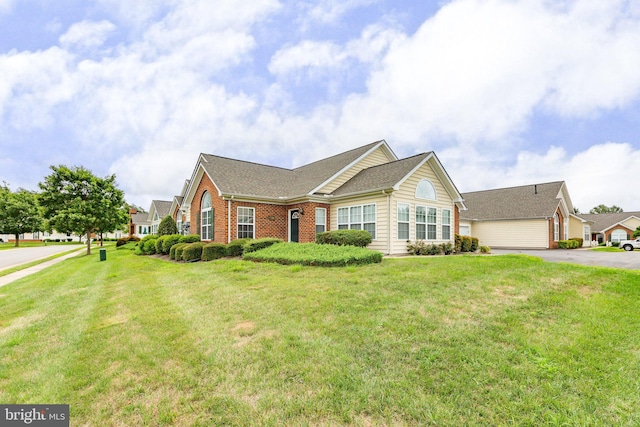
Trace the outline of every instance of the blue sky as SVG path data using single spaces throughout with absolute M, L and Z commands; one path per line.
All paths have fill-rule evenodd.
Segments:
M 0 0 L 0 181 L 34 190 L 53 164 L 82 165 L 103 176 L 114 173 L 129 202 L 148 207 L 152 199 L 172 200 L 190 175 L 200 151 L 291 168 L 384 138 L 400 157 L 434 150 L 461 192 L 559 180 L 566 180 L 574 204 L 584 212 L 601 203 L 640 211 L 637 194 L 640 153 L 640 0 L 459 0 L 447 1 L 321 0 L 317 1 L 267 0 L 217 1 L 211 0 Z

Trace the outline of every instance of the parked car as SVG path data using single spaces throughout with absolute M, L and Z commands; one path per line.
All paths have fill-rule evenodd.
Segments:
M 626 251 L 631 251 L 634 249 L 640 249 L 640 237 L 637 238 L 633 240 L 626 240 L 620 241 L 619 247 L 625 250 Z

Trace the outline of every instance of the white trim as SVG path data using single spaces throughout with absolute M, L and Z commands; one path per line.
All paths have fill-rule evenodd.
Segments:
M 292 217 L 292 212 L 297 211 L 298 213 L 298 243 L 300 240 L 300 208 L 291 208 L 293 209 L 288 209 L 287 215 L 288 237 L 288 242 L 292 242 L 291 235 L 291 222 L 293 218 Z
M 309 192 L 308 195 L 312 195 L 318 191 L 322 188 L 326 186 L 332 181 L 345 172 L 350 169 L 363 159 L 382 146 L 386 149 L 388 157 L 390 154 L 393 158 L 389 161 L 394 161 L 398 160 L 398 159 L 394 152 L 390 148 L 385 140 L 381 140 L 373 147 L 346 166 Z M 320 160 L 326 160 L 325 158 Z
M 242 206 L 238 206 L 237 208 L 236 225 L 236 236 L 239 240 L 239 238 L 244 238 L 239 236 L 240 232 L 239 228 L 241 224 L 242 225 L 250 225 L 253 227 L 252 234 L 251 238 L 255 239 L 256 233 L 256 220 L 255 209 L 254 207 Z M 253 222 L 251 223 L 240 223 L 239 219 L 240 215 L 239 210 L 241 209 L 249 209 L 254 213 L 252 214 Z
M 327 208 L 317 207 L 316 207 L 314 211 L 315 218 L 314 219 L 314 225 L 315 235 L 317 236 L 318 232 L 317 229 L 318 225 L 322 225 L 324 228 L 324 232 L 328 231 L 327 230 Z M 318 213 L 319 209 L 323 211 L 323 214 L 324 224 L 318 224 L 317 220 L 318 218 Z
M 411 204 L 403 202 L 396 202 L 396 241 L 409 241 L 411 237 L 410 231 L 411 225 Z M 401 205 L 408 207 L 408 217 L 406 221 L 400 221 L 400 209 Z M 399 234 L 400 230 L 399 224 L 404 224 L 406 223 L 408 227 L 407 232 L 407 238 L 401 238 Z
M 376 201 L 371 203 L 362 203 L 351 205 L 336 207 L 336 221 L 337 229 L 341 229 L 339 225 L 347 225 L 347 229 L 351 229 L 351 208 L 361 207 L 361 219 L 359 223 L 353 223 L 356 224 L 360 224 L 361 226 L 360 230 L 369 231 L 364 228 L 365 224 L 374 224 L 374 233 L 371 240 L 376 241 L 378 236 L 377 225 L 378 227 L 378 210 Z M 365 222 L 364 217 L 364 206 L 373 206 L 375 211 L 375 217 L 373 222 L 369 221 Z M 340 223 L 339 217 L 339 213 L 340 209 L 347 209 L 348 217 L 348 223 Z

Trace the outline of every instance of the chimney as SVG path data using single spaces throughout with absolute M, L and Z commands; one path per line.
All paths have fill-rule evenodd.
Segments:
M 137 213 L 137 210 L 133 208 L 132 208 L 129 210 L 129 214 L 132 215 Z

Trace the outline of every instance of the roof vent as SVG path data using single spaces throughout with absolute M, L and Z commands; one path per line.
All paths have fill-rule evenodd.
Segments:
M 535 185 L 534 186 L 534 194 L 538 194 L 537 188 L 537 184 Z

